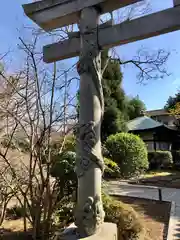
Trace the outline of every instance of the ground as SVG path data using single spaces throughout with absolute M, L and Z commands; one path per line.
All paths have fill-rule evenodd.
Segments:
M 173 171 L 167 170 L 169 171 L 158 171 L 150 172 L 146 174 L 141 178 L 137 180 L 130 180 L 129 183 L 134 183 L 146 185 L 156 186 L 170 188 L 175 188 L 180 189 L 180 171 Z
M 120 200 L 125 203 L 129 204 L 139 213 L 140 217 L 144 223 L 146 231 L 146 236 L 145 240 L 164 240 L 167 235 L 167 230 L 169 219 L 170 207 L 170 203 L 166 202 L 162 202 L 151 200 L 132 197 L 123 196 L 114 197 L 119 200 Z M 28 240 L 27 235 L 26 238 L 22 232 L 23 230 L 23 219 L 19 219 L 17 220 L 5 220 L 2 227 L 0 229 L 0 239 L 7 240 L 22 240 L 26 239 Z
M 123 196 L 119 196 L 115 198 L 125 203 L 129 204 L 139 213 L 140 217 L 144 223 L 146 231 L 146 233 L 145 240 L 162 240 L 166 239 L 168 227 L 170 210 L 170 203 L 166 202 L 162 202 L 151 200 L 143 199 L 132 197 Z

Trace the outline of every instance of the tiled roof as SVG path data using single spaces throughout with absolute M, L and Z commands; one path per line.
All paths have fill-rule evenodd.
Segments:
M 128 126 L 129 131 L 141 130 L 150 129 L 156 128 L 165 125 L 163 124 L 158 122 L 146 116 L 141 116 L 143 117 L 139 117 L 132 120 L 127 123 L 127 128 Z

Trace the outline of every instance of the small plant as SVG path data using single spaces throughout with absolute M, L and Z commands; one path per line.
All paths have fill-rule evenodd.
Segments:
M 71 134 L 73 135 L 69 135 L 64 138 L 65 137 L 59 137 L 58 139 L 54 140 L 52 140 L 51 145 L 52 149 L 55 150 L 60 150 L 60 149 L 64 151 L 62 152 L 69 151 L 74 152 L 76 151 L 75 147 L 76 149 L 76 139 L 75 135 Z
M 155 152 L 149 152 L 148 155 L 149 166 L 150 170 L 152 170 L 164 168 L 164 169 L 170 167 L 170 166 L 173 162 L 172 155 L 170 151 L 157 151 Z
M 120 177 L 120 167 L 119 169 L 118 164 L 110 159 L 106 158 L 104 158 L 105 168 L 104 174 L 104 178 L 116 178 Z
M 120 240 L 139 240 L 144 239 L 145 232 L 144 227 L 142 223 L 139 219 L 138 215 L 133 208 L 128 205 L 123 203 L 120 201 L 115 200 L 111 197 L 103 193 L 102 197 L 103 201 L 103 205 L 105 213 L 105 221 L 108 222 L 112 222 L 116 224 L 117 224 L 118 230 L 118 236 Z
M 14 205 L 16 206 L 11 207 L 13 208 L 8 208 L 6 211 L 6 218 L 15 220 L 18 219 L 22 218 L 28 213 L 26 213 L 24 208 L 20 206 Z
M 145 144 L 141 138 L 133 134 L 127 133 L 118 133 L 114 135 L 112 135 L 108 138 L 106 142 L 106 146 L 110 153 L 112 160 L 116 162 L 118 165 L 120 169 L 121 176 L 125 178 L 136 176 L 137 176 L 144 172 L 148 167 L 147 149 L 145 145 Z
M 70 196 L 75 191 L 77 184 L 77 178 L 74 170 L 76 157 L 76 153 L 72 152 L 61 152 L 63 153 L 56 154 L 53 156 L 52 157 L 52 165 L 50 171 L 51 176 L 57 179 L 60 194 L 62 197 L 66 196 Z
M 69 201 L 64 201 L 64 204 L 62 201 L 61 203 L 54 215 L 53 217 L 55 225 L 59 225 L 57 226 L 61 229 L 63 229 L 68 226 L 68 224 L 72 223 L 73 221 L 74 223 L 74 210 L 75 206 L 74 202 L 71 201 L 67 202 Z

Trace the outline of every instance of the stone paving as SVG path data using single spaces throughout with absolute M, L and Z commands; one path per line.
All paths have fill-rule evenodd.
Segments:
M 109 193 L 112 194 L 117 194 L 125 196 L 129 196 L 142 198 L 159 200 L 158 188 L 156 187 L 137 185 L 131 185 L 124 182 L 112 181 L 110 183 L 109 181 L 107 188 Z M 174 207 L 173 214 L 170 225 L 171 226 L 171 230 L 167 240 L 180 240 L 180 189 L 168 188 L 161 188 L 162 190 L 162 200 L 165 201 L 169 201 L 174 202 Z

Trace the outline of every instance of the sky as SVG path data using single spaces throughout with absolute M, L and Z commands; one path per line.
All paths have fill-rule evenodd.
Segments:
M 180 88 L 180 46 L 179 42 L 180 36 L 180 30 L 175 32 L 160 36 L 117 47 L 116 51 L 121 59 L 126 60 L 132 59 L 136 54 L 137 51 L 142 47 L 151 50 L 149 51 L 154 51 L 162 48 L 167 51 L 172 52 L 167 63 L 167 70 L 170 75 L 162 79 L 155 80 L 151 80 L 142 84 L 138 84 L 137 73 L 138 73 L 136 68 L 130 64 L 129 64 L 122 68 L 123 76 L 123 87 L 127 95 L 132 96 L 136 96 L 138 95 L 140 99 L 144 101 L 148 110 L 155 109 L 163 108 L 169 96 L 174 95 Z M 9 55 L 9 59 L 8 66 L 10 67 L 10 71 L 21 65 L 23 60 L 19 54 L 17 48 L 19 40 L 18 37 L 24 34 L 22 31 L 22 25 L 34 26 L 34 23 L 29 20 L 24 14 L 21 5 L 25 3 L 31 2 L 31 0 L 7 0 L 1 2 L 0 27 L 0 53 L 4 53 L 10 51 Z M 152 11 L 159 11 L 166 8 L 171 7 L 173 0 L 149 0 L 151 5 Z M 69 60 L 68 65 L 75 61 Z

